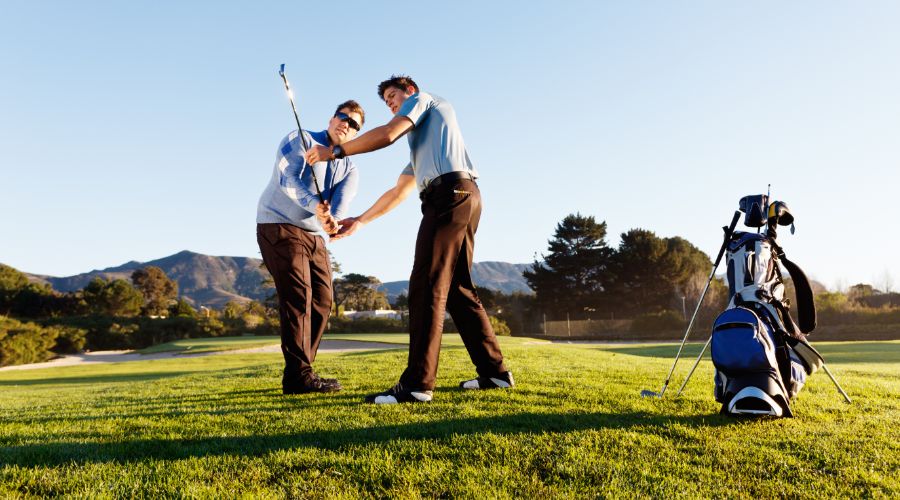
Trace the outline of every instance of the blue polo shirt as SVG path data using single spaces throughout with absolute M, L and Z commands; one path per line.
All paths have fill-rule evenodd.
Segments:
M 455 171 L 468 172 L 474 177 L 479 177 L 468 155 L 463 138 L 457 122 L 455 112 L 450 103 L 438 96 L 420 91 L 407 98 L 398 111 L 396 115 L 408 117 L 414 124 L 414 128 L 407 135 L 410 148 L 410 162 L 402 172 L 406 175 L 415 175 L 418 190 L 422 192 L 435 177 Z

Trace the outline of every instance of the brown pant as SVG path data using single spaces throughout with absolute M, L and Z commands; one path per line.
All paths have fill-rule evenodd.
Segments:
M 257 224 L 257 239 L 265 265 L 274 279 L 279 302 L 280 314 L 281 346 L 285 361 L 284 383 L 303 382 L 312 372 L 312 365 L 330 314 L 332 302 L 332 279 L 330 261 L 323 238 L 288 224 Z
M 471 280 L 471 269 L 475 235 L 481 214 L 481 198 L 477 185 L 470 180 L 444 182 L 423 198 L 422 209 L 423 216 L 418 233 L 409 289 L 410 335 L 408 365 L 400 380 L 405 386 L 426 390 L 434 389 L 438 364 L 445 310 L 450 313 L 478 374 L 482 376 L 496 376 L 506 370 L 499 344 Z

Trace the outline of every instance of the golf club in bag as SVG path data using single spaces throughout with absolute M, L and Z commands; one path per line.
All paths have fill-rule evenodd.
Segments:
M 770 202 L 767 195 L 754 195 L 742 198 L 739 210 L 745 213 L 744 224 L 752 228 L 768 227 L 766 233 L 733 232 L 727 244 L 727 279 L 729 287 L 729 305 L 714 322 L 713 331 L 676 396 L 682 393 L 706 350 L 710 345 L 715 369 L 715 397 L 722 405 L 722 414 L 792 417 L 790 403 L 803 387 L 808 376 L 823 368 L 846 401 L 852 402 L 825 364 L 823 358 L 805 339 L 816 328 L 816 314 L 811 286 L 803 270 L 787 258 L 777 242 L 777 226 L 790 225 L 793 234 L 794 218 L 784 201 Z M 791 302 L 785 295 L 784 281 L 779 265 L 784 265 L 792 279 L 796 293 L 798 320 L 796 324 L 790 314 Z
M 291 89 L 284 70 L 286 64 L 280 64 L 279 74 L 283 81 L 293 112 L 301 141 L 304 151 L 308 151 L 310 146 L 303 133 L 298 114 L 295 104 L 292 90 Z M 314 170 L 311 165 L 309 168 L 316 191 L 320 202 L 324 203 L 325 201 L 320 189 L 319 184 Z
M 715 275 L 715 272 L 721 260 L 740 217 L 740 211 L 735 211 L 733 218 L 730 225 L 722 228 L 725 233 L 723 243 L 714 262 L 704 290 L 700 296 L 677 353 L 672 367 L 665 380 L 661 390 L 657 393 L 649 390 L 641 390 L 641 397 L 649 397 L 662 398 L 665 392 L 673 374 L 693 324 L 701 306 L 705 296 Z

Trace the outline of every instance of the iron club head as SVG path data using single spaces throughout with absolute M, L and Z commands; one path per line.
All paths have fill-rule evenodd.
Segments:
M 642 390 L 640 394 L 641 398 L 661 398 L 660 394 L 656 392 L 648 390 Z
M 279 71 L 279 75 L 283 77 L 284 76 L 284 72 L 285 64 L 281 64 L 280 67 Z

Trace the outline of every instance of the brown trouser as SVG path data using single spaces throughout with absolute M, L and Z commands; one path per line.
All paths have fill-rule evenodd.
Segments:
M 257 224 L 257 238 L 263 260 L 274 280 L 279 302 L 280 316 L 281 346 L 285 361 L 284 383 L 301 382 L 312 373 L 312 365 L 330 314 L 332 302 L 332 281 L 330 261 L 323 238 L 288 224 Z
M 434 389 L 438 364 L 445 310 L 450 313 L 479 376 L 491 377 L 506 371 L 500 347 L 471 279 L 471 269 L 475 236 L 481 213 L 481 198 L 477 185 L 471 180 L 461 179 L 442 183 L 423 197 L 422 210 L 423 216 L 417 237 L 414 262 L 409 285 L 410 339 L 408 365 L 400 380 L 405 386 L 426 390 Z

